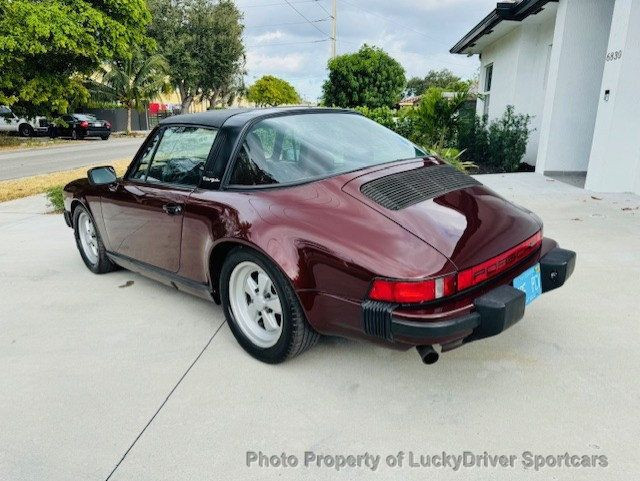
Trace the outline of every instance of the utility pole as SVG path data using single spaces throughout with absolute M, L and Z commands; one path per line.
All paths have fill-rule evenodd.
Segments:
M 332 44 L 332 58 L 336 58 L 337 54 L 336 42 L 337 38 L 337 0 L 332 0 L 332 12 L 331 16 L 332 22 L 331 38 Z

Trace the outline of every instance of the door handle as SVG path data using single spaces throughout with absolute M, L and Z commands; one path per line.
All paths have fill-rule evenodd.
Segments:
M 181 204 L 171 203 L 167 203 L 169 204 L 164 204 L 162 207 L 163 211 L 169 215 L 177 215 L 182 213 L 183 208 Z

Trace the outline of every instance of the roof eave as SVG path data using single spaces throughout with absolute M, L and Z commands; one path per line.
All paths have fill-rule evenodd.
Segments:
M 480 22 L 457 43 L 450 49 L 450 53 L 455 54 L 463 54 L 466 49 L 474 46 L 478 39 L 492 31 L 494 27 L 504 20 L 520 22 L 525 19 L 530 15 L 534 15 L 541 11 L 546 4 L 552 2 L 558 2 L 558 0 L 523 0 L 517 3 L 505 2 L 497 3 L 496 8 Z

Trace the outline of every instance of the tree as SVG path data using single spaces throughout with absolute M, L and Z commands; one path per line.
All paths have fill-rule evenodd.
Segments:
M 249 87 L 246 99 L 260 106 L 275 106 L 285 104 L 295 104 L 300 102 L 300 98 L 294 87 L 284 80 L 270 75 L 262 77 Z
M 132 45 L 146 45 L 145 28 L 151 17 L 145 0 L 106 0 L 98 2 L 94 0 L 0 0 L 0 103 L 11 106 L 18 115 L 53 115 L 66 112 L 73 101 L 86 100 L 88 93 L 83 84 L 83 77 L 90 75 L 105 61 L 116 56 L 126 56 Z
M 244 73 L 245 53 L 242 37 L 244 27 L 242 23 L 242 15 L 232 0 L 220 0 L 214 3 L 209 0 L 149 0 L 149 5 L 153 15 L 153 19 L 148 32 L 157 41 L 160 53 L 166 58 L 170 66 L 169 73 L 172 82 L 178 89 L 181 99 L 183 113 L 188 111 L 193 101 L 199 98 L 209 100 L 213 107 L 220 101 L 225 102 L 238 93 L 238 88 L 242 87 L 241 77 Z
M 440 70 L 430 70 L 424 78 L 417 77 L 413 77 L 407 82 L 406 91 L 406 95 L 413 96 L 422 95 L 425 91 L 431 87 L 436 87 L 444 89 L 447 89 L 454 86 L 463 80 L 447 69 L 442 69 Z
M 323 100 L 325 105 L 347 107 L 365 106 L 371 108 L 376 108 L 386 106 L 391 107 L 401 98 L 405 83 L 404 69 L 398 62 L 381 49 L 364 45 L 357 53 L 342 55 L 330 60 L 328 64 L 329 72 L 329 78 L 323 83 Z
M 99 80 L 91 80 L 88 85 L 89 89 L 94 99 L 117 102 L 127 108 L 127 132 L 131 131 L 131 124 L 132 110 L 141 108 L 160 93 L 168 91 L 167 75 L 168 65 L 163 56 L 156 54 L 150 55 L 139 49 L 134 49 L 131 55 L 124 59 L 114 59 L 100 69 Z

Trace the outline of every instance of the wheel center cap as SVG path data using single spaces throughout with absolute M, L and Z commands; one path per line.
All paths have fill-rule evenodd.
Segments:
M 256 298 L 255 303 L 256 308 L 258 311 L 262 311 L 265 307 L 265 302 L 263 297 L 261 296 L 260 296 Z

